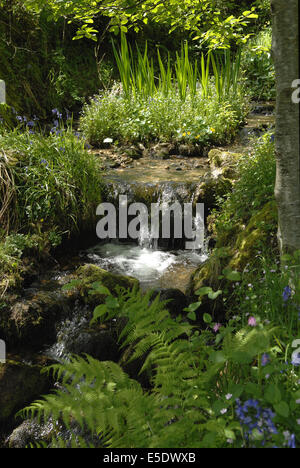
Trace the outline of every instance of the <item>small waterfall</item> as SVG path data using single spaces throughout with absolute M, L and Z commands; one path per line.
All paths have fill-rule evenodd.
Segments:
M 138 235 L 137 239 L 121 238 L 104 240 L 81 254 L 86 261 L 94 263 L 106 270 L 132 276 L 139 279 L 142 289 L 161 287 L 176 287 L 184 292 L 191 274 L 207 257 L 207 250 L 205 245 L 201 248 L 192 248 L 186 249 L 186 242 L 193 239 L 185 238 L 184 213 L 184 204 L 190 204 L 192 216 L 190 230 L 193 232 L 201 227 L 203 219 L 195 209 L 197 183 L 177 182 L 141 183 L 122 181 L 108 181 L 107 186 L 107 195 L 105 201 L 113 204 L 119 217 L 119 201 L 121 196 L 127 196 L 127 210 L 132 203 L 140 203 L 147 207 L 148 222 L 137 227 Z M 160 208 L 159 217 L 155 217 L 157 224 L 153 226 L 151 215 L 152 204 L 156 204 L 156 209 Z M 169 226 L 170 236 L 163 236 L 163 216 L 168 216 L 166 226 L 170 220 Z M 170 209 L 176 203 L 180 210 L 180 217 Z M 128 214 L 127 225 L 136 217 Z M 175 224 L 182 235 L 180 236 L 175 235 Z
M 185 238 L 184 215 L 184 204 L 189 204 L 194 207 L 193 218 L 191 228 L 193 232 L 200 229 L 203 219 L 195 209 L 195 196 L 197 185 L 196 183 L 170 182 L 161 182 L 158 184 L 149 183 L 145 184 L 124 182 L 110 182 L 107 187 L 107 196 L 106 200 L 114 205 L 118 213 L 119 200 L 120 196 L 126 196 L 128 206 L 133 203 L 141 203 L 148 208 L 148 226 L 144 226 L 141 222 L 138 239 L 136 241 L 140 247 L 155 250 L 184 250 L 187 239 Z M 170 236 L 163 236 L 163 225 L 162 221 L 163 217 L 170 221 Z M 156 225 L 154 228 L 151 216 L 151 212 L 153 203 L 159 208 L 159 215 L 156 219 Z M 175 225 L 177 225 L 177 229 L 181 234 L 175 235 Z M 182 226 L 179 225 L 179 214 L 182 218 Z M 128 216 L 128 226 L 133 217 Z M 173 211 L 173 206 L 178 207 L 178 211 Z

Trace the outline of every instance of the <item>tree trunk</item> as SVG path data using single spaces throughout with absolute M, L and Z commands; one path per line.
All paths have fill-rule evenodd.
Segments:
M 299 142 L 299 103 L 292 102 L 292 95 L 295 90 L 292 86 L 293 82 L 299 78 L 299 42 L 298 19 L 298 0 L 271 0 L 273 31 L 272 52 L 275 66 L 276 80 L 276 116 L 275 149 L 277 168 L 275 190 L 279 218 L 278 235 L 280 248 L 282 253 L 300 250 L 300 165 Z

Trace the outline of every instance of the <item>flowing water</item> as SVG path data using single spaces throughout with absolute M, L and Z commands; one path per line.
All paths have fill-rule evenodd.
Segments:
M 184 249 L 186 239 L 178 239 L 173 236 L 167 239 L 153 237 L 147 230 L 141 230 L 139 237 L 133 242 L 120 240 L 95 242 L 94 246 L 79 252 L 71 267 L 67 266 L 65 272 L 59 267 L 45 275 L 46 279 L 41 279 L 30 285 L 24 292 L 24 300 L 32 298 L 39 291 L 47 291 L 59 297 L 65 275 L 78 266 L 87 263 L 92 263 L 108 271 L 137 278 L 143 290 L 151 288 L 174 288 L 186 292 L 191 275 L 208 257 L 207 238 L 202 249 L 188 250 Z M 189 203 L 194 206 L 197 200 L 196 194 L 199 181 L 210 171 L 206 158 L 174 157 L 161 161 L 144 158 L 134 162 L 129 167 L 110 170 L 105 177 L 106 191 L 106 201 L 113 203 L 119 212 L 118 203 L 120 195 L 127 196 L 129 204 L 135 202 L 144 203 L 149 210 L 152 203 L 164 204 L 169 208 L 175 201 L 180 204 Z M 57 324 L 56 333 L 56 342 L 40 351 L 56 361 L 67 360 L 71 353 L 79 354 L 83 352 L 93 355 L 99 359 L 114 360 L 105 354 L 112 351 L 113 345 L 108 340 L 105 330 L 99 330 L 95 336 L 91 335 L 89 327 L 92 312 L 89 307 L 76 304 L 71 313 Z M 256 134 L 258 125 L 268 126 L 272 124 L 273 116 L 256 114 L 250 116 L 246 125 L 233 145 L 219 149 L 235 152 L 240 152 L 249 150 L 249 136 Z M 199 227 L 200 217 L 194 212 L 193 229 Z M 46 428 L 38 425 L 37 431 L 51 432 L 51 424 Z M 67 439 L 70 435 L 70 431 L 61 430 Z
M 119 242 L 114 243 L 106 243 L 97 245 L 91 248 L 84 254 L 88 261 L 114 273 L 119 273 L 137 278 L 140 282 L 142 289 L 159 287 L 168 288 L 168 287 L 177 288 L 185 292 L 191 274 L 197 267 L 201 263 L 207 259 L 207 254 L 200 251 L 187 251 L 183 250 L 165 251 L 128 243 L 124 244 Z

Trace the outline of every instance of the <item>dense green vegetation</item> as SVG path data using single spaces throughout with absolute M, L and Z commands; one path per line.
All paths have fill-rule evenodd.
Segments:
M 298 311 L 293 302 L 299 294 L 298 289 L 292 301 L 292 290 L 286 287 L 281 298 L 281 312 L 285 312 L 285 324 L 276 325 L 267 318 L 273 318 L 269 313 L 244 316 L 242 312 L 234 317 L 224 326 L 213 321 L 210 315 L 206 313 L 207 330 L 201 332 L 182 319 L 173 320 L 157 297 L 149 308 L 150 293 L 143 296 L 137 292 L 120 292 L 116 300 L 109 291 L 98 285 L 99 293 L 107 295 L 106 303 L 95 309 L 94 320 L 101 319 L 102 324 L 113 319 L 127 318 L 127 323 L 120 336 L 122 346 L 131 345 L 131 359 L 142 358 L 143 364 L 139 372 L 148 372 L 152 388 L 147 393 L 137 381 L 131 379 L 114 363 L 74 357 L 71 361 L 51 368 L 57 376 L 62 379 L 64 388 L 36 402 L 24 411 L 25 416 L 38 416 L 38 418 L 61 417 L 66 427 L 70 427 L 71 417 L 83 428 L 99 438 L 100 447 L 188 448 L 255 447 L 285 447 L 294 448 L 299 436 L 299 374 L 291 355 L 291 338 L 299 329 Z M 52 443 L 53 447 L 65 447 L 67 443 L 54 432 Z M 271 308 L 278 305 L 278 289 L 274 296 L 271 289 L 269 297 Z M 89 446 L 85 440 L 74 437 L 71 446 Z M 294 276 L 286 272 L 278 282 L 282 285 Z M 208 293 L 214 298 L 212 292 L 199 290 L 200 297 Z M 268 282 L 268 286 L 279 287 Z
M 6 293 L 22 294 L 22 284 L 28 263 L 45 259 L 74 234 L 95 229 L 95 209 L 103 196 L 102 185 L 103 163 L 90 149 L 104 146 L 114 150 L 133 144 L 186 143 L 201 150 L 231 143 L 241 128 L 253 103 L 275 99 L 275 76 L 270 52 L 271 40 L 269 1 L 177 0 L 143 2 L 119 0 L 99 2 L 43 0 L 0 2 L 0 75 L 7 83 L 7 105 L 0 106 L 0 315 L 6 306 Z M 64 287 L 66 291 L 78 290 L 80 298 L 101 297 L 89 327 L 103 330 L 117 328 L 122 358 L 119 363 L 100 361 L 90 356 L 74 356 L 69 360 L 51 367 L 60 389 L 29 405 L 21 414 L 27 418 L 50 419 L 72 430 L 74 422 L 82 429 L 72 436 L 72 447 L 91 446 L 85 433 L 92 436 L 96 446 L 113 448 L 300 447 L 300 398 L 299 347 L 300 325 L 299 252 L 281 258 L 276 240 L 277 212 L 274 198 L 275 164 L 273 130 L 260 129 L 261 137 L 254 136 L 249 149 L 232 165 L 217 168 L 230 191 L 216 198 L 217 205 L 208 218 L 208 228 L 214 247 L 208 260 L 191 278 L 189 304 L 181 315 L 175 317 L 166 310 L 168 304 L 138 290 L 113 290 L 96 281 L 88 294 L 82 278 Z M 53 429 L 51 441 L 35 440 L 34 444 L 51 447 L 64 447 L 70 444 Z M 124 371 L 124 359 L 136 365 L 135 379 Z
M 0 247 L 1 253 L 0 287 L 2 291 L 9 286 L 15 285 L 21 271 L 23 266 L 20 260 L 23 254 L 31 250 L 36 257 L 46 256 L 52 248 L 58 246 L 64 238 L 82 230 L 88 230 L 95 222 L 95 209 L 101 200 L 101 165 L 85 150 L 85 143 L 79 133 L 73 132 L 70 123 L 65 129 L 61 116 L 57 109 L 53 109 L 54 123 L 49 135 L 42 134 L 38 129 L 38 122 L 18 115 L 19 125 L 13 130 L 3 130 L 0 134 L 0 158 L 1 202 L 0 221 L 2 226 Z
M 174 71 L 169 56 L 165 67 L 158 50 L 159 74 L 155 74 L 153 60 L 148 59 L 147 46 L 143 55 L 137 47 L 137 58 L 134 59 L 133 52 L 128 46 L 126 39 L 122 36 L 120 52 L 114 48 L 122 85 L 94 98 L 91 104 L 85 107 L 81 121 L 81 129 L 92 144 L 101 145 L 105 139 L 109 137 L 122 143 L 138 141 L 146 142 L 157 141 L 187 141 L 203 145 L 225 142 L 230 140 L 245 117 L 246 103 L 238 83 L 239 73 L 239 55 L 234 61 L 227 52 L 221 60 L 210 53 L 206 59 L 202 53 L 199 66 L 196 59 L 194 63 L 189 59 L 188 44 L 182 45 L 181 54 L 177 53 Z M 213 65 L 214 74 L 212 79 L 209 74 L 210 64 Z

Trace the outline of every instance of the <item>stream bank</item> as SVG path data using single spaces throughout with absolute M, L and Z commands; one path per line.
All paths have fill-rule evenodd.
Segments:
M 94 298 L 94 303 L 90 302 L 87 293 L 87 282 L 91 284 L 95 281 L 107 282 L 113 289 L 116 284 L 131 287 L 139 281 L 140 286 L 146 290 L 151 287 L 159 290 L 164 293 L 169 290 L 178 291 L 172 293 L 175 301 L 182 297 L 182 309 L 185 302 L 200 284 L 199 279 L 205 269 L 202 264 L 207 265 L 207 252 L 187 252 L 171 238 L 166 244 L 161 238 L 156 245 L 151 239 L 140 238 L 137 243 L 106 242 L 98 242 L 95 236 L 95 243 L 91 238 L 91 246 L 87 249 L 79 249 L 72 259 L 57 264 L 38 278 L 28 282 L 18 297 L 7 297 L 7 303 L 1 312 L 1 331 L 12 351 L 18 350 L 19 356 L 17 361 L 22 368 L 35 360 L 27 354 L 34 351 L 33 355 L 45 356 L 45 360 L 59 360 L 65 358 L 68 353 L 81 353 L 86 352 L 100 359 L 119 360 L 120 354 L 116 343 L 117 335 L 114 331 L 89 326 L 94 306 L 100 303 L 103 298 Z M 120 194 L 127 194 L 129 200 L 143 202 L 147 205 L 161 200 L 169 204 L 175 201 L 196 203 L 204 202 L 206 206 L 206 219 L 217 204 L 217 197 L 225 194 L 233 186 L 235 174 L 234 167 L 239 154 L 249 149 L 249 134 L 259 134 L 264 131 L 268 115 L 254 114 L 253 119 L 258 118 L 259 124 L 255 126 L 255 120 L 251 120 L 248 128 L 241 131 L 239 139 L 229 148 L 217 148 L 209 152 L 209 159 L 180 155 L 167 155 L 171 157 L 160 159 L 137 159 L 122 168 L 109 168 L 106 175 L 106 201 L 116 201 Z M 14 411 L 45 391 L 38 386 L 33 393 L 29 393 L 14 404 L 10 415 L 2 420 L 7 424 Z M 62 290 L 62 286 L 75 278 L 87 281 L 84 290 L 77 288 L 67 291 Z M 189 290 L 191 275 L 194 286 Z M 155 177 L 151 180 L 150 176 L 152 169 Z M 211 280 L 211 269 L 207 275 Z M 250 225 L 249 235 L 253 232 Z M 53 383 L 47 383 L 50 389 Z M 262 213 L 262 220 L 267 213 Z M 260 127 L 262 120 L 264 127 Z

